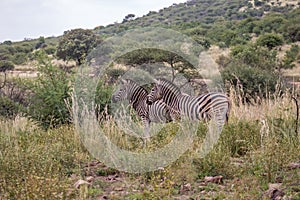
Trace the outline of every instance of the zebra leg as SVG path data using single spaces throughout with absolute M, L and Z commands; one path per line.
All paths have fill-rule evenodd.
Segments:
M 223 108 L 215 109 L 211 109 L 214 110 L 210 113 L 211 117 L 215 122 L 217 126 L 219 132 L 221 132 L 223 128 L 223 127 L 226 123 L 227 115 L 227 108 L 221 107 Z
M 144 129 L 144 134 L 143 141 L 145 147 L 146 145 L 146 143 L 150 141 L 150 123 L 149 119 L 147 119 L 143 118 L 142 121 L 143 119 Z

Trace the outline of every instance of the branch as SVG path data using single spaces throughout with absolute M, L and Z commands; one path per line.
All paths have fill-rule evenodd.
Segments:
M 174 83 L 175 77 L 175 71 L 172 59 L 170 63 L 170 64 L 172 72 L 172 78 L 171 82 Z
M 2 86 L 0 86 L 0 89 L 4 88 L 6 84 L 6 77 L 7 75 L 5 71 L 4 73 L 4 80 Z
M 295 133 L 298 134 L 298 127 L 299 113 L 299 107 L 298 100 L 294 97 L 291 98 L 294 100 L 294 101 L 296 105 L 296 122 L 295 120 L 296 125 L 295 129 Z

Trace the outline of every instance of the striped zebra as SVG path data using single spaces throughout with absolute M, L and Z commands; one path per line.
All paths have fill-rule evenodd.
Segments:
M 213 92 L 196 96 L 192 96 L 182 93 L 178 87 L 171 82 L 165 79 L 157 79 L 153 88 L 147 97 L 147 104 L 151 105 L 159 100 L 163 100 L 167 105 L 170 110 L 172 116 L 172 113 L 178 113 L 182 116 L 187 116 L 188 119 L 193 120 L 208 120 L 215 117 L 219 130 L 222 129 L 223 125 L 228 122 L 229 113 L 231 105 L 229 98 L 225 95 L 221 93 L 217 93 Z
M 157 123 L 161 123 L 168 122 L 172 121 L 169 110 L 167 108 L 166 104 L 162 101 L 157 101 L 150 105 L 146 104 L 146 99 L 148 94 L 147 90 L 141 86 L 140 86 L 135 82 L 129 79 L 121 80 L 120 88 L 112 95 L 112 102 L 116 102 L 126 100 L 128 100 L 130 104 L 136 112 L 141 119 L 143 123 L 145 130 L 146 135 L 149 139 L 150 135 L 149 133 L 150 131 L 150 123 L 152 122 Z

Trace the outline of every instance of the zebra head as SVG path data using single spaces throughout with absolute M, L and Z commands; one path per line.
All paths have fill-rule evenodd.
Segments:
M 129 79 L 123 80 L 122 78 L 120 86 L 113 94 L 112 97 L 112 102 L 115 103 L 119 101 L 122 101 L 127 99 L 128 97 L 128 91 L 131 84 L 131 81 Z
M 152 88 L 150 92 L 147 96 L 146 102 L 148 105 L 152 105 L 155 102 L 162 99 L 162 94 L 160 80 L 155 80 L 155 84 L 153 88 Z

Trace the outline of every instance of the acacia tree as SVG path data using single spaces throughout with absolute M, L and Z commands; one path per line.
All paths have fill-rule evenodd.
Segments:
M 122 22 L 122 23 L 126 23 L 125 22 L 133 20 L 135 18 L 135 14 L 129 14 L 127 15 L 126 15 Z
M 59 42 L 56 54 L 58 58 L 60 58 L 64 60 L 75 60 L 79 66 L 80 65 L 81 65 L 90 51 L 95 47 L 101 42 L 100 38 L 95 34 L 94 34 L 92 30 L 78 29 L 74 29 L 69 31 L 65 31 L 64 34 Z
M 159 49 L 147 48 L 143 49 L 141 49 L 130 52 L 126 54 L 125 54 L 117 59 L 117 62 L 127 65 L 130 65 L 134 67 L 140 65 L 147 63 L 149 64 L 152 63 L 166 63 L 171 67 L 172 73 L 172 77 L 173 81 L 175 79 L 175 75 L 178 73 L 184 74 L 187 79 L 189 80 L 196 77 L 198 74 L 197 75 L 197 70 L 193 67 L 191 63 L 190 63 L 180 56 L 175 53 L 172 52 Z

